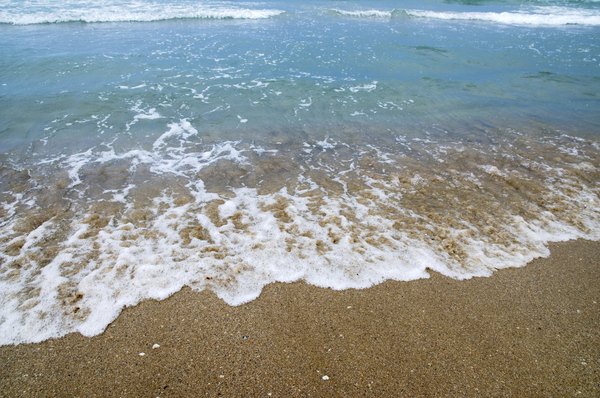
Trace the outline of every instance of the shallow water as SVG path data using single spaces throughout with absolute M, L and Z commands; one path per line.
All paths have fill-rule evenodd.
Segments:
M 164 299 L 185 286 L 211 290 L 233 306 L 255 299 L 268 282 L 301 280 L 335 289 L 364 288 L 388 279 L 407 280 L 427 277 L 429 269 L 457 279 L 489 275 L 497 269 L 524 265 L 534 257 L 548 255 L 547 242 L 577 238 L 600 239 L 600 128 L 600 3 L 536 1 L 526 2 L 404 2 L 401 10 L 396 2 L 241 2 L 139 1 L 132 6 L 115 0 L 99 7 L 87 1 L 0 3 L 0 303 L 0 344 L 38 341 L 76 331 L 89 335 L 101 333 L 123 308 L 148 298 Z

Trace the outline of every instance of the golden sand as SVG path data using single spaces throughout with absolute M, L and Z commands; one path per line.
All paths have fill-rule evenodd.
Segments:
M 269 285 L 257 301 L 237 307 L 230 307 L 209 292 L 195 293 L 186 288 L 163 302 L 148 301 L 124 311 L 103 334 L 89 339 L 76 334 L 38 344 L 0 347 L 0 396 L 12 397 L 45 396 L 85 396 L 178 397 L 182 396 L 277 397 L 437 396 L 598 397 L 600 393 L 600 242 L 576 241 L 552 245 L 552 256 L 534 261 L 526 267 L 499 271 L 491 277 L 458 281 L 435 274 L 431 279 L 408 282 L 388 282 L 366 290 L 328 291 L 301 283 Z

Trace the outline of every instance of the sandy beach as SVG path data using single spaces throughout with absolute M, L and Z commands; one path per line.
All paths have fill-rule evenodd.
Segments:
M 523 268 L 498 271 L 492 277 L 458 281 L 434 274 L 431 279 L 408 282 L 390 282 L 365 290 L 330 291 L 301 283 L 269 285 L 257 301 L 231 308 L 209 292 L 196 293 L 186 289 L 161 302 L 148 301 L 127 310 L 101 335 L 89 338 L 76 334 L 38 344 L 0 347 L 0 395 L 8 397 L 51 396 L 125 396 L 150 397 L 205 396 L 289 397 L 414 396 L 573 396 L 592 397 L 600 395 L 600 242 L 576 241 L 552 245 L 552 256 L 537 260 Z
M 44 397 L 589 397 L 600 397 L 600 0 L 438 0 L 256 1 L 240 0 L 34 0 L 0 0 L 0 397 Z

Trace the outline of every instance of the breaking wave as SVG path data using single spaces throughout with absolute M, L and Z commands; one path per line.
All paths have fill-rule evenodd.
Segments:
M 597 143 L 565 136 L 533 139 L 518 133 L 486 134 L 494 144 L 452 142 L 396 135 L 392 142 L 366 143 L 308 139 L 268 144 L 238 141 L 202 143 L 201 134 L 187 119 L 169 124 L 147 149 L 118 150 L 106 143 L 78 153 L 49 158 L 25 168 L 3 161 L 0 196 L 0 344 L 35 342 L 77 331 L 88 336 L 99 334 L 126 308 L 146 299 L 164 299 L 187 285 L 195 290 L 211 290 L 232 306 L 255 299 L 267 283 L 303 280 L 311 284 L 334 289 L 365 288 L 384 281 L 428 278 L 430 269 L 456 279 L 490 275 L 496 269 L 522 266 L 536 257 L 548 255 L 547 242 L 579 238 L 600 239 L 599 159 Z
M 57 7 L 50 5 L 34 8 L 23 8 L 19 7 L 8 9 L 0 10 L 0 24 L 24 25 L 79 22 L 91 23 L 114 22 L 145 22 L 180 19 L 211 19 L 215 20 L 232 19 L 264 19 L 274 17 L 285 12 L 277 9 L 256 9 L 219 5 L 173 4 L 150 3 L 137 1 L 123 4 L 119 3 L 109 2 L 99 6 L 82 1 L 75 4 L 67 3 L 61 7 Z
M 435 11 L 411 9 L 379 10 L 374 9 L 362 10 L 350 10 L 330 9 L 332 13 L 342 16 L 360 18 L 389 18 L 408 17 L 443 20 L 476 21 L 489 22 L 508 25 L 545 26 L 560 26 L 573 25 L 600 26 L 600 12 L 596 10 L 582 9 L 575 9 L 564 7 L 536 7 L 526 10 L 521 10 L 506 12 L 463 12 Z
M 407 14 L 413 17 L 447 20 L 477 21 L 490 22 L 511 25 L 544 26 L 558 26 L 573 25 L 600 26 L 600 12 L 593 10 L 574 9 L 563 7 L 537 7 L 527 11 L 501 12 L 445 12 L 418 10 L 406 10 Z

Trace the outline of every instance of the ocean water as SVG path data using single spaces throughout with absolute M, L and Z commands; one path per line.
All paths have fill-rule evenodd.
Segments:
M 431 270 L 456 279 L 489 276 L 497 269 L 522 266 L 535 257 L 548 255 L 547 243 L 579 238 L 600 240 L 600 1 L 366 1 L 287 1 L 117 0 L 25 1 L 1 0 L 0 5 L 0 345 L 36 342 L 74 332 L 96 336 L 125 308 L 146 299 L 164 299 L 184 287 L 212 291 L 232 306 L 256 299 L 266 283 L 300 281 L 332 289 L 365 288 L 384 281 L 427 278 Z

